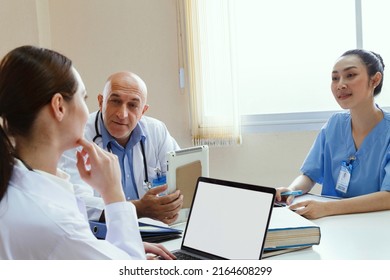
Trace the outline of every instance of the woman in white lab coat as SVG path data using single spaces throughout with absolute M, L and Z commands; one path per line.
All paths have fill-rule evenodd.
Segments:
M 121 187 L 119 166 L 116 156 L 106 152 L 82 138 L 84 128 L 88 115 L 88 110 L 85 102 L 86 92 L 82 80 L 69 59 L 58 53 L 50 50 L 31 46 L 23 46 L 10 51 L 0 63 L 0 177 L 0 259 L 146 259 L 146 252 L 168 259 L 173 257 L 164 247 L 147 243 L 143 244 L 139 232 L 137 219 L 134 206 L 126 201 Z M 77 155 L 77 166 L 82 178 L 100 193 L 106 205 L 106 213 L 107 233 L 106 240 L 97 240 L 91 232 L 85 213 L 85 205 L 74 196 L 72 184 L 69 183 L 67 174 L 56 169 L 57 163 L 63 151 L 80 145 L 82 149 Z

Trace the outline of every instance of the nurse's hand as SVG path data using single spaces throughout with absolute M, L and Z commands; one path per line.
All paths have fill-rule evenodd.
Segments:
M 329 202 L 323 202 L 311 200 L 306 200 L 308 201 L 304 201 L 291 205 L 289 208 L 294 211 L 298 214 L 303 216 L 308 219 L 315 219 L 330 215 L 327 211 L 329 207 Z
M 120 180 L 121 176 L 120 168 L 117 156 L 102 149 L 95 144 L 84 139 L 80 139 L 78 144 L 82 146 L 82 150 L 77 152 L 77 165 L 81 178 L 90 185 L 97 191 L 100 193 L 106 205 L 111 203 L 125 201 L 125 199 Z
M 282 196 L 281 193 L 283 192 L 287 192 L 292 190 L 290 189 L 285 187 L 281 187 L 276 189 L 276 194 L 275 198 L 276 202 L 284 202 L 288 205 L 290 205 L 293 201 L 295 197 L 294 195 L 286 196 Z
M 161 244 L 157 244 L 144 242 L 145 253 L 147 254 L 147 259 L 150 260 L 162 260 L 160 259 L 167 260 L 173 260 L 177 258 L 168 250 L 162 245 Z
M 182 207 L 183 203 L 183 195 L 181 195 L 179 190 L 177 190 L 173 193 L 167 195 L 161 196 L 157 195 L 167 190 L 167 185 L 163 185 L 161 186 L 155 187 L 147 191 L 145 195 L 141 199 L 132 201 L 135 206 L 137 210 L 137 214 L 139 218 L 144 217 L 155 219 L 167 224 L 171 224 L 177 220 L 179 211 Z

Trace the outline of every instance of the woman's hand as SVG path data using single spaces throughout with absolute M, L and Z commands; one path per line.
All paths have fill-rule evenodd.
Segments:
M 84 139 L 80 139 L 78 143 L 82 146 L 82 150 L 77 152 L 77 165 L 81 178 L 100 193 L 105 203 L 108 204 L 116 202 L 125 201 L 125 197 L 122 188 L 120 179 L 121 177 L 121 172 L 117 156 L 102 149 L 95 144 Z
M 276 202 L 284 202 L 288 205 L 291 205 L 295 197 L 294 195 L 284 196 L 283 196 L 280 194 L 284 192 L 288 192 L 293 191 L 290 189 L 285 187 L 281 187 L 276 189 L 276 194 L 275 198 Z
M 289 209 L 294 211 L 298 214 L 303 216 L 308 219 L 315 219 L 330 215 L 327 211 L 328 206 L 330 202 L 323 202 L 311 200 L 307 200 L 291 205 Z
M 147 255 L 147 259 L 150 260 L 155 260 L 159 259 L 168 260 L 175 260 L 176 258 L 173 254 L 162 245 L 161 244 L 157 244 L 144 242 L 145 252 Z

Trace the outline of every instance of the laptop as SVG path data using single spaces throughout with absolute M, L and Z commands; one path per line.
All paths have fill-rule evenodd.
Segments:
M 273 188 L 228 181 L 211 178 L 199 177 L 197 181 L 195 192 L 180 249 L 172 252 L 180 259 L 233 259 L 237 260 L 244 259 L 257 260 L 261 259 L 266 236 L 272 212 L 276 190 Z

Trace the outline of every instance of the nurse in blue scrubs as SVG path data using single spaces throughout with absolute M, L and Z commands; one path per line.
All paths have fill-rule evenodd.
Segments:
M 381 91 L 383 83 L 384 65 L 381 56 L 373 52 L 360 49 L 346 51 L 336 62 L 332 71 L 331 89 L 336 100 L 342 109 L 346 109 L 347 111 L 334 114 L 322 128 L 314 143 L 301 168 L 302 175 L 298 176 L 287 188 L 279 188 L 276 198 L 279 202 L 284 199 L 280 192 L 300 190 L 304 193 L 309 192 L 316 183 L 322 184 L 322 195 L 341 197 L 345 199 L 326 202 L 312 201 L 302 201 L 289 207 L 305 217 L 313 219 L 325 216 L 353 213 L 377 211 L 390 209 L 390 113 L 383 111 L 375 102 L 375 98 Z M 287 204 L 292 204 L 294 196 L 290 195 L 286 199 Z

